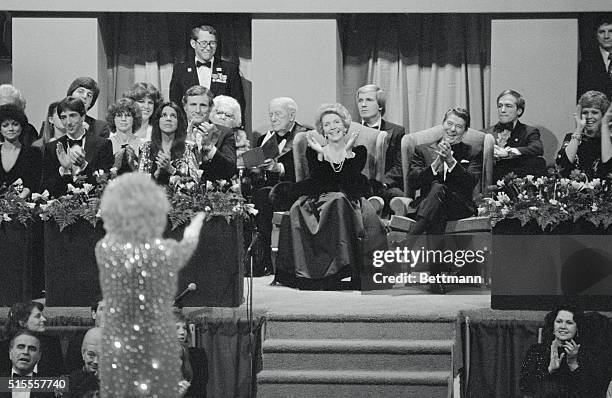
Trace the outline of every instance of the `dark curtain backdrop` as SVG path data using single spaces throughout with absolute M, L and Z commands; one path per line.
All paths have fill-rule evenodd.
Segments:
M 479 129 L 489 124 L 490 70 L 490 16 L 477 14 L 375 14 L 356 14 L 339 16 L 339 26 L 343 56 L 343 84 L 342 103 L 348 106 L 355 119 L 359 118 L 356 106 L 355 95 L 356 89 L 365 84 L 376 83 L 388 93 L 386 119 L 405 126 L 408 132 L 418 131 L 440 123 L 447 108 L 458 106 L 469 108 L 472 118 L 472 127 Z
M 169 93 L 169 87 L 173 65 L 186 59 L 194 57 L 194 53 L 189 44 L 189 33 L 193 27 L 205 24 L 214 26 L 218 33 L 220 45 L 215 56 L 240 64 L 247 105 L 246 120 L 250 126 L 251 102 L 250 65 L 251 61 L 251 14 L 206 14 L 184 13 L 106 13 L 100 19 L 100 25 L 108 62 L 107 67 L 108 74 L 107 79 L 108 100 L 109 104 L 117 99 L 136 82 L 145 81 L 153 84 L 160 89 L 167 100 Z

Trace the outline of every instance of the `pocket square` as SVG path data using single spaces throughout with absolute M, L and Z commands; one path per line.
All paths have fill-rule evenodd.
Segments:
M 459 162 L 462 164 L 468 164 L 470 163 L 469 160 L 463 159 Z

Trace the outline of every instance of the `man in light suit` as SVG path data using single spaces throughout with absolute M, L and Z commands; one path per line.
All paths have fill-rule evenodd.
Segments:
M 186 90 L 191 87 L 197 85 L 205 87 L 212 92 L 213 96 L 222 95 L 230 96 L 236 99 L 240 105 L 242 113 L 242 120 L 244 120 L 245 100 L 239 69 L 237 64 L 215 57 L 218 46 L 218 36 L 216 31 L 212 26 L 202 25 L 192 29 L 190 36 L 190 44 L 195 52 L 195 58 L 187 60 L 174 66 L 173 72 L 170 84 L 170 99 L 179 105 Z
M 596 30 L 595 34 L 598 43 L 597 48 L 592 51 L 586 51 L 581 55 L 581 59 L 578 70 L 578 98 L 587 91 L 592 90 L 603 92 L 612 101 L 612 14 L 606 14 L 599 18 L 596 24 Z
M 379 196 L 383 199 L 384 205 L 382 215 L 384 217 L 390 214 L 389 202 L 395 197 L 404 196 L 403 187 L 403 178 L 401 154 L 401 140 L 405 133 L 405 128 L 385 120 L 383 118 L 386 108 L 386 93 L 378 86 L 373 84 L 369 84 L 358 88 L 356 96 L 357 104 L 361 119 L 362 124 L 368 127 L 387 132 L 389 136 L 388 145 L 386 152 L 385 173 L 384 180 L 382 184 L 377 181 L 373 181 L 374 195 Z
M 236 172 L 237 157 L 234 133 L 231 128 L 211 123 L 209 117 L 213 104 L 213 93 L 208 89 L 201 86 L 193 86 L 188 89 L 182 99 L 183 108 L 187 116 L 188 124 L 187 139 L 192 140 L 198 146 L 198 161 L 203 172 L 202 180 L 214 181 L 224 179 L 229 180 Z
M 474 156 L 470 155 L 470 146 L 462 141 L 463 136 L 469 127 L 470 123 L 470 116 L 467 110 L 460 108 L 455 108 L 447 111 L 442 124 L 444 135 L 440 141 L 432 144 L 424 144 L 417 146 L 410 164 L 408 182 L 411 189 L 420 190 L 420 195 L 415 204 L 417 209 L 416 218 L 416 223 L 413 233 L 418 235 L 425 232 L 429 234 L 444 234 L 447 221 L 470 217 L 476 213 L 476 206 L 472 198 L 472 192 L 479 180 L 482 168 L 483 156 L 481 152 Z
M 68 184 L 73 182 L 74 177 L 85 176 L 88 183 L 95 184 L 94 172 L 100 169 L 109 172 L 114 163 L 111 141 L 99 136 L 84 128 L 84 120 L 86 109 L 84 103 L 76 97 L 66 97 L 58 104 L 57 112 L 66 129 L 66 135 L 56 140 L 46 144 L 43 165 L 43 179 L 42 183 L 43 189 L 47 189 L 51 196 L 57 197 L 66 193 Z
M 483 131 L 491 135 L 495 138 L 494 156 L 495 162 L 493 170 L 494 182 L 500 180 L 507 174 L 511 172 L 522 178 L 526 175 L 541 176 L 546 173 L 546 163 L 543 157 L 543 145 L 540 139 L 540 133 L 537 128 L 523 124 L 519 120 L 525 109 L 525 100 L 522 95 L 514 90 L 506 89 L 497 96 L 497 105 L 499 122 Z

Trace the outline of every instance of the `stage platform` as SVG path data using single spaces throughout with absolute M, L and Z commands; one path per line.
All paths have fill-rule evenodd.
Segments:
M 253 278 L 252 329 L 248 321 L 249 312 L 246 303 L 236 308 L 208 307 L 185 307 L 184 311 L 190 320 L 198 326 L 197 343 L 206 349 L 209 361 L 209 396 L 268 397 L 358 397 L 363 396 L 392 397 L 422 397 L 477 396 L 481 394 L 516 394 L 518 387 L 518 374 L 523 353 L 536 340 L 546 312 L 541 311 L 521 311 L 491 310 L 490 291 L 478 287 L 463 286 L 452 288 L 447 295 L 429 294 L 425 286 L 398 287 L 388 290 L 364 292 L 354 291 L 300 291 L 280 285 L 270 285 L 273 276 Z M 89 307 L 46 307 L 50 326 L 69 326 L 83 329 L 91 325 Z M 231 376 L 214 365 L 230 361 L 236 372 Z M 245 298 L 249 295 L 250 279 L 244 278 Z M 6 318 L 8 308 L 0 308 L 0 322 Z M 513 351 L 514 362 L 508 364 L 507 349 Z M 492 335 L 489 345 L 481 343 Z M 457 384 L 462 378 L 462 388 Z M 498 390 L 503 383 L 505 390 Z

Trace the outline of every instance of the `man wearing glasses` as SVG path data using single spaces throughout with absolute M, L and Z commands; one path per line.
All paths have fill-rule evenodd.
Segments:
M 242 84 L 237 64 L 216 58 L 215 54 L 218 47 L 217 32 L 212 26 L 202 25 L 192 29 L 190 36 L 190 44 L 196 53 L 194 58 L 175 65 L 170 85 L 170 99 L 177 104 L 181 104 L 183 96 L 188 88 L 198 85 L 208 88 L 215 95 L 227 95 L 236 99 L 240 105 L 244 121 L 245 100 Z

